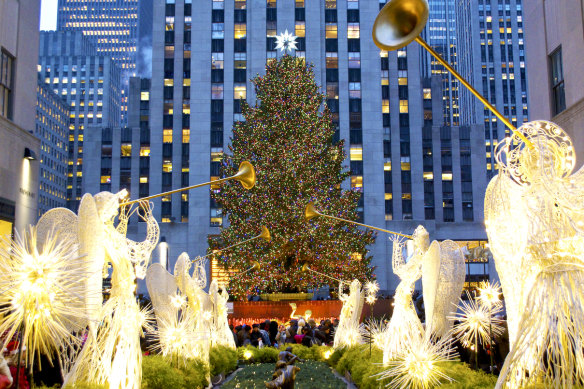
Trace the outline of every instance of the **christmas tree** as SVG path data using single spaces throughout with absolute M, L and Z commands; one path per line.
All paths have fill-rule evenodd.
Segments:
M 334 128 L 329 110 L 324 105 L 325 98 L 314 81 L 313 65 L 307 66 L 303 59 L 286 55 L 280 60 L 271 62 L 267 67 L 265 76 L 258 76 L 252 80 L 257 95 L 256 108 L 242 101 L 242 112 L 246 120 L 235 124 L 229 153 L 225 154 L 221 168 L 224 177 L 235 174 L 241 161 L 249 160 L 256 168 L 257 182 L 253 189 L 244 191 L 236 181 L 229 181 L 212 194 L 229 220 L 229 226 L 221 231 L 220 237 L 209 237 L 210 251 L 234 244 L 259 234 L 262 224 L 270 230 L 272 237 L 271 243 L 256 241 L 219 253 L 215 259 L 226 268 L 238 271 L 247 270 L 255 259 L 262 267 L 230 282 L 229 289 L 231 294 L 239 298 L 258 293 L 304 291 L 309 288 L 331 285 L 331 281 L 314 273 L 300 271 L 305 262 L 310 268 L 336 278 L 346 280 L 369 280 L 373 274 L 366 246 L 372 244 L 375 238 L 373 232 L 360 230 L 354 225 L 336 222 L 325 218 L 316 218 L 309 222 L 304 219 L 304 207 L 312 200 L 322 213 L 352 220 L 356 219 L 356 209 L 360 194 L 357 190 L 341 190 L 341 183 L 351 175 L 343 164 L 345 157 L 343 141 L 333 144 Z

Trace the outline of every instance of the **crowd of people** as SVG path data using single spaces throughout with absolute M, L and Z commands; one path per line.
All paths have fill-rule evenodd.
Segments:
M 309 347 L 313 345 L 332 345 L 334 337 L 334 333 L 339 323 L 338 319 L 329 320 L 331 319 L 321 320 L 318 326 L 314 319 L 291 319 L 287 324 L 279 323 L 274 320 L 267 320 L 250 325 L 246 324 L 237 325 L 237 326 L 230 325 L 234 338 L 235 342 L 238 347 L 250 345 L 257 347 L 277 347 L 283 344 L 294 343 L 301 344 Z

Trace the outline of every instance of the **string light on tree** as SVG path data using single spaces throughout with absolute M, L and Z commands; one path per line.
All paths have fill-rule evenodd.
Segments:
M 363 282 L 373 279 L 367 247 L 374 242 L 374 232 L 361 230 L 357 226 L 337 223 L 324 218 L 306 223 L 303 213 L 306 204 L 312 201 L 324 212 L 354 221 L 360 194 L 357 190 L 343 190 L 341 184 L 351 176 L 343 164 L 346 159 L 344 141 L 333 143 L 335 129 L 328 108 L 322 109 L 325 99 L 314 79 L 312 65 L 306 65 L 303 60 L 285 54 L 279 61 L 270 62 L 265 75 L 254 78 L 258 106 L 251 107 L 243 100 L 241 109 L 246 121 L 235 122 L 232 141 L 222 163 L 222 175 L 231 176 L 241 160 L 250 160 L 256 169 L 257 181 L 254 188 L 244 192 L 236 183 L 226 182 L 220 191 L 213 191 L 212 195 L 229 220 L 219 237 L 209 236 L 209 253 L 256 236 L 258 225 L 264 225 L 271 231 L 272 241 L 270 245 L 257 241 L 215 254 L 218 264 L 240 274 L 249 269 L 254 260 L 260 262 L 262 267 L 230 280 L 229 294 L 240 299 L 251 294 L 287 291 L 299 291 L 331 284 L 326 275 L 338 279 L 357 279 Z M 323 275 L 312 273 L 301 273 L 303 263 Z

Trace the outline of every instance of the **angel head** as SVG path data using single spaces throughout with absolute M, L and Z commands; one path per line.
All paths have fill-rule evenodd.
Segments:
M 415 230 L 413 234 L 414 250 L 423 253 L 427 251 L 429 247 L 429 234 L 427 230 L 420 224 Z
M 119 200 L 125 198 L 127 195 L 127 190 L 123 190 L 115 194 L 106 191 L 98 193 L 94 196 L 95 201 L 99 215 L 101 219 L 104 223 L 112 221 L 118 215 L 119 209 Z

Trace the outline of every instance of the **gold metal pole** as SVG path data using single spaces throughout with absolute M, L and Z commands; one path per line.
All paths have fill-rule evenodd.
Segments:
M 412 235 L 408 235 L 376 227 L 356 222 L 332 216 L 321 214 L 320 215 L 322 216 L 340 221 L 341 221 L 361 226 L 380 231 L 387 233 L 396 235 L 404 237 L 409 239 L 413 239 Z
M 233 248 L 244 244 L 257 239 L 261 238 L 269 242 L 271 240 L 271 236 L 268 229 L 264 226 L 262 226 L 262 231 L 260 235 L 254 237 L 226 247 L 221 249 L 218 249 L 219 252 Z M 205 258 L 213 255 L 217 253 L 213 252 L 192 261 L 193 262 L 199 261 Z
M 481 101 L 483 105 L 487 108 L 500 120 L 516 135 L 525 143 L 527 147 L 532 148 L 534 147 L 531 141 L 528 139 L 513 126 L 509 120 L 504 116 L 484 97 L 469 83 L 447 62 L 423 39 L 419 35 L 414 40 L 425 49 L 439 62 L 457 79 L 476 97 Z
M 233 177 L 229 177 L 221 179 L 212 181 L 204 183 L 181 188 L 165 192 L 158 194 L 145 197 L 121 203 L 120 207 L 133 204 L 139 202 L 153 199 L 166 196 L 200 187 L 214 184 L 223 182 L 231 179 Z
M 236 275 L 232 277 L 230 277 L 230 280 L 238 278 L 243 275 L 253 270 L 256 270 L 260 268 L 260 266 L 259 262 L 255 261 L 253 261 L 253 266 L 243 272 L 239 273 Z
M 376 230 L 396 235 L 408 238 L 409 239 L 413 239 L 412 236 L 399 233 L 393 231 L 387 230 L 372 226 L 345 219 L 340 218 L 323 214 L 317 211 L 312 202 L 309 202 L 305 209 L 305 219 L 309 220 L 317 216 L 322 216 L 336 220 L 357 225 Z

